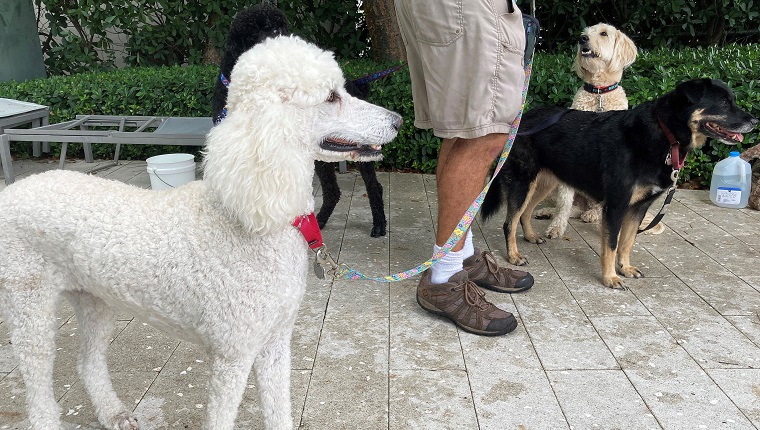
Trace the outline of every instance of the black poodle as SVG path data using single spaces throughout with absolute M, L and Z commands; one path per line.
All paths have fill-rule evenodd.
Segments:
M 227 81 L 239 56 L 258 43 L 269 37 L 290 34 L 287 21 L 283 12 L 275 7 L 267 4 L 260 4 L 245 9 L 236 14 L 231 25 L 220 67 L 220 76 L 216 81 L 212 98 L 212 117 L 216 124 L 226 116 Z M 373 162 L 356 162 L 365 184 L 369 199 L 373 220 L 372 237 L 385 236 L 387 224 L 382 196 L 383 189 L 376 176 Z M 316 217 L 321 229 L 325 226 L 339 200 L 341 195 L 336 176 L 336 163 L 315 161 L 315 170 L 321 185 L 323 196 L 323 204 Z M 366 100 L 369 94 L 369 84 L 356 84 L 347 80 L 346 89 L 350 95 Z

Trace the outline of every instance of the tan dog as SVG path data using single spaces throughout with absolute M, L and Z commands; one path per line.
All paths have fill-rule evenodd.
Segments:
M 635 61 L 637 54 L 637 49 L 633 41 L 622 32 L 611 25 L 600 23 L 583 30 L 579 39 L 573 69 L 584 83 L 576 92 L 571 108 L 586 111 L 628 110 L 628 102 L 625 91 L 619 83 L 622 77 L 623 71 Z M 561 237 L 565 232 L 569 217 L 578 215 L 585 222 L 593 223 L 599 221 L 601 214 L 601 204 L 593 202 L 579 196 L 578 206 L 573 206 L 575 191 L 561 183 L 554 198 L 556 209 L 548 208 L 537 211 L 535 217 L 540 218 L 554 217 L 546 232 L 548 238 Z M 657 234 L 665 230 L 661 224 L 648 231 Z M 651 218 L 644 218 L 643 226 L 648 225 Z

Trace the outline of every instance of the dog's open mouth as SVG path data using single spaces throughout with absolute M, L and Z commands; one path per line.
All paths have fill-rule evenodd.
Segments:
M 580 52 L 582 57 L 587 58 L 597 58 L 600 56 L 599 55 L 587 47 L 581 47 L 581 51 Z
M 352 142 L 332 137 L 324 139 L 320 144 L 320 147 L 325 150 L 335 152 L 352 152 L 356 151 L 359 155 L 366 156 L 372 156 L 381 154 L 382 145 L 362 145 Z
M 729 130 L 722 127 L 717 124 L 718 123 L 708 121 L 704 123 L 704 127 L 709 134 L 713 137 L 722 141 L 728 144 L 735 144 L 739 143 L 743 141 L 743 134 L 738 132 Z

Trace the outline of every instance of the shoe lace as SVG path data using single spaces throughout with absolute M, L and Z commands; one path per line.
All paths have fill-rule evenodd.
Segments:
M 473 282 L 468 280 L 453 289 L 453 291 L 463 291 L 466 302 L 471 306 L 475 306 L 482 310 L 487 310 L 492 304 L 485 299 L 485 292 Z
M 487 268 L 492 275 L 497 275 L 500 268 L 497 261 L 493 255 L 490 251 L 482 251 L 482 256 L 486 263 Z

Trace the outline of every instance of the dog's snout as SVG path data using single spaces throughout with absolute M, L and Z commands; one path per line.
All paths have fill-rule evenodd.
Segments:
M 589 38 L 587 35 L 581 35 L 578 41 L 578 43 L 582 45 L 588 43 L 590 39 Z
M 750 121 L 750 123 L 753 128 L 757 125 L 759 121 L 758 118 L 751 118 Z
M 395 115 L 393 119 L 392 126 L 395 131 L 399 131 L 401 127 L 403 124 L 403 118 L 399 115 Z

